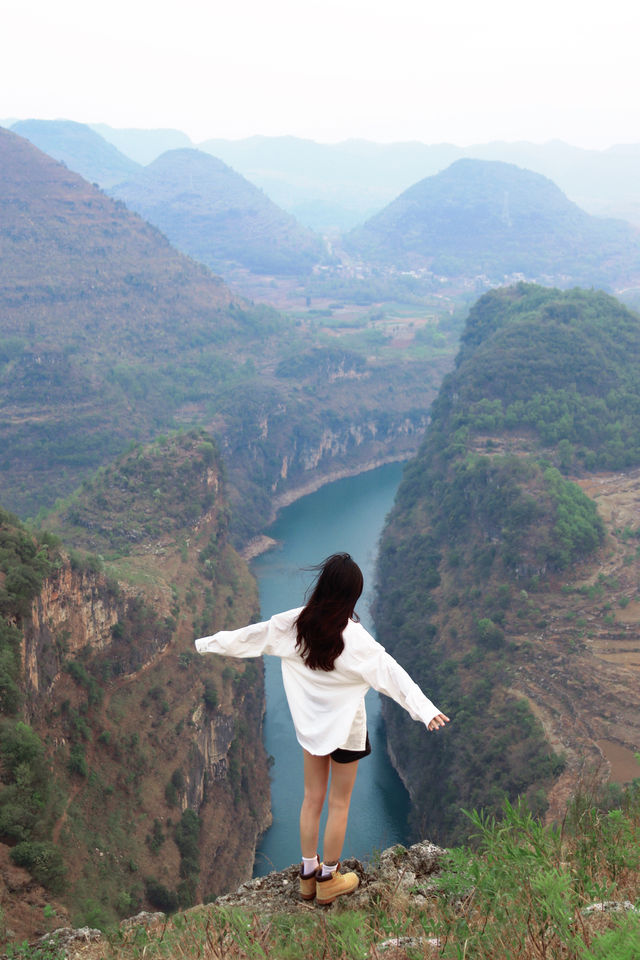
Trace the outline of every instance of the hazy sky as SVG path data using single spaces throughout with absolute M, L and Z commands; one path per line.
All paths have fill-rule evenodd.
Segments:
M 212 137 L 290 134 L 330 142 L 355 136 L 385 142 L 414 139 L 430 143 L 448 141 L 463 145 L 495 139 L 544 141 L 556 137 L 581 146 L 604 147 L 616 142 L 640 142 L 639 58 L 640 4 L 631 0 L 539 0 L 535 3 L 506 0 L 227 0 L 2 0 L 0 72 L 0 118 L 59 117 L 118 126 L 173 127 L 185 131 L 196 142 Z

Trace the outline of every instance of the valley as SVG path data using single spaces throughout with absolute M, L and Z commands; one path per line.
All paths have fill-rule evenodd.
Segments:
M 15 134 L 0 129 L 0 406 L 0 503 L 30 522 L 3 512 L 0 588 L 0 749 L 0 893 L 3 925 L 20 938 L 48 927 L 47 902 L 59 920 L 107 926 L 143 907 L 172 911 L 226 892 L 250 874 L 257 840 L 270 821 L 268 760 L 262 742 L 264 682 L 262 664 L 195 660 L 192 638 L 257 617 L 257 591 L 245 561 L 268 545 L 263 533 L 279 509 L 330 481 L 397 460 L 409 463 L 381 544 L 375 617 L 379 638 L 455 717 L 449 735 L 427 745 L 385 704 L 389 752 L 412 798 L 411 830 L 447 844 L 466 838 L 460 807 L 498 812 L 505 797 L 525 796 L 535 816 L 558 823 L 575 788 L 585 782 L 610 793 L 637 776 L 634 754 L 640 739 L 640 597 L 638 317 L 595 286 L 637 294 L 640 275 L 639 235 L 631 226 L 588 216 L 542 176 L 493 159 L 466 158 L 424 178 L 343 238 L 319 239 L 223 162 L 183 144 L 139 167 L 91 140 L 112 197 Z M 70 164 L 86 134 L 74 127 L 61 130 Z

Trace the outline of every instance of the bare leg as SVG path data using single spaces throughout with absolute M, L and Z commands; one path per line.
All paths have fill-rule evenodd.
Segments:
M 323 858 L 325 863 L 331 864 L 337 862 L 341 857 L 348 817 L 351 796 L 357 773 L 358 761 L 343 764 L 331 760 L 331 780 L 329 792 L 328 815 L 324 836 Z
M 330 768 L 330 756 L 315 756 L 303 749 L 304 761 L 304 797 L 301 808 L 300 817 L 300 833 L 302 856 L 308 858 L 314 857 L 318 851 L 318 839 L 320 818 L 327 790 Z

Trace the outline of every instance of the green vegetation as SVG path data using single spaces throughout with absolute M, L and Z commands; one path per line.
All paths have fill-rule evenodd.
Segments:
M 523 804 L 506 804 L 496 819 L 476 810 L 467 817 L 474 843 L 450 850 L 426 885 L 420 880 L 410 893 L 422 895 L 416 903 L 401 886 L 402 871 L 380 886 L 364 908 L 339 902 L 330 910 L 277 909 L 262 913 L 211 904 L 173 917 L 150 930 L 140 926 L 112 933 L 103 946 L 105 960 L 159 960 L 170 957 L 179 960 L 264 960 L 265 956 L 288 960 L 359 960 L 383 954 L 381 944 L 397 937 L 408 960 L 434 955 L 449 960 L 471 957 L 481 960 L 634 960 L 640 940 L 640 915 L 638 908 L 606 912 L 596 907 L 604 902 L 636 902 L 640 871 L 640 780 L 625 791 L 594 796 L 584 792 L 573 798 L 564 824 L 544 827 Z M 170 911 L 175 900 L 156 882 L 153 893 Z M 272 894 L 267 886 L 264 893 L 265 906 Z
M 10 413 L 0 425 L 0 501 L 25 517 L 66 498 L 101 465 L 106 466 L 134 443 L 146 443 L 160 434 L 205 425 L 224 452 L 230 483 L 234 542 L 243 544 L 265 527 L 274 495 L 305 481 L 312 462 L 325 472 L 390 455 L 402 456 L 422 430 L 436 384 L 452 355 L 452 344 L 424 343 L 398 351 L 380 327 L 364 319 L 357 330 L 327 332 L 322 324 L 289 318 L 266 306 L 238 300 L 206 267 L 178 253 L 157 230 L 70 172 L 48 162 L 34 147 L 5 131 L 0 133 L 0 153 L 6 186 L 20 201 L 10 204 L 3 225 L 2 283 L 0 299 L 0 401 Z M 335 348 L 350 356 L 348 375 L 322 378 L 313 363 L 314 349 Z M 297 356 L 310 358 L 301 377 L 275 375 L 279 364 Z M 288 249 L 294 260 L 307 257 L 307 249 L 287 227 Z M 209 240 L 235 218 L 229 209 L 216 231 L 204 230 Z M 191 202 L 184 194 L 173 212 L 178 213 Z M 146 522 L 162 530 L 159 511 Z M 433 298 L 445 314 L 449 305 Z M 410 296 L 401 283 L 398 297 Z
M 222 843 L 241 846 L 264 816 L 264 802 L 254 799 L 268 777 L 258 735 L 263 709 L 262 678 L 254 667 L 225 693 L 225 708 L 233 711 L 241 694 L 243 703 L 236 731 L 232 715 L 223 727 L 221 750 L 233 747 L 239 776 L 229 783 L 223 762 L 211 777 L 200 737 L 194 738 L 194 717 L 202 717 L 203 699 L 207 712 L 205 724 L 213 730 L 223 662 L 194 657 L 193 640 L 196 622 L 211 631 L 251 619 L 255 612 L 254 584 L 228 541 L 229 513 L 217 445 L 200 429 L 166 435 L 147 447 L 135 445 L 115 463 L 101 470 L 45 519 L 57 532 L 29 533 L 15 518 L 3 513 L 0 525 L 0 636 L 4 719 L 0 723 L 0 840 L 12 845 L 12 859 L 62 900 L 76 925 L 107 926 L 149 904 L 184 906 L 195 902 L 200 882 L 217 895 L 226 881 L 215 873 L 215 857 Z M 180 811 L 187 785 L 206 792 L 203 832 L 194 811 Z M 220 811 L 234 813 L 238 836 L 230 836 L 218 822 Z M 19 718 L 27 683 L 30 725 Z M 31 670 L 23 671 L 20 651 L 24 636 Z M 57 546 L 62 540 L 76 544 L 68 555 Z
M 219 520 L 217 535 L 221 540 L 226 534 L 229 520 L 228 509 L 222 506 L 220 486 L 222 467 L 217 447 L 205 431 L 195 428 L 183 433 L 177 433 L 151 444 L 134 446 L 125 454 L 84 481 L 80 488 L 64 501 L 58 501 L 53 511 L 41 512 L 37 522 L 56 532 L 64 532 L 65 539 L 76 547 L 97 552 L 104 557 L 112 559 L 129 555 L 143 543 L 187 531 L 209 511 L 214 511 Z M 216 553 L 220 547 L 214 540 L 213 549 Z M 114 630 L 122 631 L 122 626 L 115 625 Z M 85 554 L 82 561 L 86 567 L 87 559 Z
M 498 283 L 516 273 L 553 282 L 593 284 L 610 288 L 637 273 L 640 262 L 640 246 L 632 227 L 621 222 L 590 216 L 570 201 L 550 179 L 508 163 L 463 158 L 436 175 L 420 180 L 344 239 L 345 248 L 366 261 L 406 270 L 430 271 L 437 276 L 460 277 L 483 275 Z
M 566 292 L 522 284 L 488 293 L 471 309 L 454 371 L 444 379 L 419 456 L 408 465 L 381 544 L 378 573 L 380 588 L 375 615 L 379 637 L 446 713 L 450 710 L 455 720 L 440 738 L 428 738 L 392 704 L 384 707 L 392 744 L 403 744 L 401 765 L 413 788 L 413 829 L 448 842 L 464 838 L 467 827 L 459 808 L 481 807 L 496 816 L 506 795 L 513 803 L 523 793 L 535 813 L 545 809 L 545 791 L 563 767 L 563 759 L 552 752 L 526 701 L 509 694 L 514 667 L 528 654 L 511 639 L 525 621 L 546 627 L 533 599 L 548 577 L 592 555 L 603 542 L 604 529 L 593 502 L 563 473 L 596 466 L 620 468 L 640 461 L 639 324 L 637 318 L 606 294 L 577 290 Z M 566 397 L 570 396 L 572 416 L 567 416 Z
M 241 266 L 257 274 L 306 275 L 323 256 L 322 240 L 282 210 L 259 189 L 220 160 L 199 150 L 181 149 L 166 152 L 127 180 L 112 189 L 112 193 L 163 232 L 178 249 L 223 274 L 230 265 Z M 189 193 L 185 192 L 185 182 L 190 184 Z
M 31 726 L 19 719 L 24 693 L 21 653 L 24 623 L 29 619 L 33 600 L 39 592 L 43 581 L 62 562 L 53 537 L 43 537 L 40 542 L 22 526 L 16 518 L 0 509 L 0 839 L 12 844 L 11 857 L 17 865 L 27 867 L 38 882 L 54 892 L 62 890 L 65 872 L 60 850 L 49 841 L 58 799 L 41 738 Z
M 175 842 L 181 855 L 180 872 L 181 882 L 178 887 L 177 894 L 180 905 L 184 907 L 192 905 L 196 899 L 196 890 L 200 874 L 200 857 L 199 842 L 202 823 L 197 814 L 192 809 L 185 809 L 182 814 L 181 818 L 175 829 Z
M 555 463 L 564 473 L 572 469 L 621 469 L 640 462 L 640 385 L 636 373 L 640 357 L 637 317 L 617 301 L 603 293 L 574 290 L 566 292 L 523 284 L 488 292 L 471 308 L 453 375 L 444 381 L 436 406 L 440 432 L 445 430 L 454 435 L 463 428 L 470 436 L 530 431 L 541 448 L 551 448 Z

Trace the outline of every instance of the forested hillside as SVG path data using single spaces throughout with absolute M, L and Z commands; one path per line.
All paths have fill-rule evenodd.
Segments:
M 19 936 L 41 932 L 48 922 L 43 903 L 54 900 L 57 926 L 67 917 L 75 924 L 105 925 L 145 906 L 171 910 L 218 894 L 250 875 L 257 837 L 270 822 L 267 762 L 261 739 L 264 693 L 261 667 L 248 662 L 232 667 L 219 658 L 195 656 L 193 637 L 246 621 L 257 613 L 256 585 L 228 542 L 229 508 L 224 492 L 219 453 L 210 437 L 197 430 L 134 449 L 96 475 L 49 518 L 49 530 L 35 536 L 8 513 L 0 514 L 0 749 L 3 757 L 0 793 L 0 861 L 6 878 L 8 860 L 31 873 L 31 883 L 14 874 L 10 890 L 0 881 L 1 921 Z
M 228 268 L 243 267 L 257 274 L 305 275 L 324 257 L 321 239 L 283 211 L 259 189 L 220 160 L 198 150 L 181 149 L 167 152 L 139 172 L 112 188 L 111 193 L 162 231 L 176 247 L 223 275 Z
M 0 130 L 0 407 L 0 503 L 25 517 L 69 494 L 87 474 L 125 450 L 130 441 L 149 440 L 167 430 L 198 423 L 218 437 L 230 473 L 236 540 L 245 540 L 263 527 L 272 513 L 274 496 L 304 484 L 312 471 L 315 478 L 415 451 L 428 406 L 450 357 L 440 350 L 425 360 L 425 350 L 413 357 L 379 349 L 384 336 L 367 334 L 351 347 L 350 330 L 328 332 L 234 297 L 219 278 L 173 248 L 158 230 L 11 132 Z M 296 358 L 297 375 L 286 373 L 290 358 Z
M 417 182 L 359 228 L 355 228 L 343 239 L 347 250 L 363 259 L 402 269 L 424 269 L 447 277 L 485 275 L 495 284 L 519 272 L 527 278 L 565 286 L 579 282 L 611 289 L 637 282 L 640 272 L 640 233 L 625 222 L 592 217 L 570 201 L 553 182 L 540 175 L 503 162 L 461 159 L 440 173 Z
M 549 792 L 564 768 L 566 783 L 584 763 L 607 757 L 606 743 L 612 740 L 629 751 L 640 726 L 638 687 L 632 633 L 636 614 L 621 618 L 637 587 L 638 558 L 633 545 L 640 528 L 607 514 L 607 524 L 583 489 L 595 472 L 640 466 L 640 323 L 638 318 L 605 294 L 576 290 L 565 292 L 522 284 L 484 295 L 469 314 L 454 372 L 445 377 L 420 454 L 408 466 L 382 541 L 378 575 L 380 590 L 375 619 L 380 637 L 454 721 L 442 737 L 429 738 L 392 706 L 387 711 L 390 748 L 413 796 L 415 824 L 448 842 L 464 835 L 467 828 L 459 809 L 477 806 L 496 812 L 504 795 L 526 794 L 535 812 L 546 811 Z

